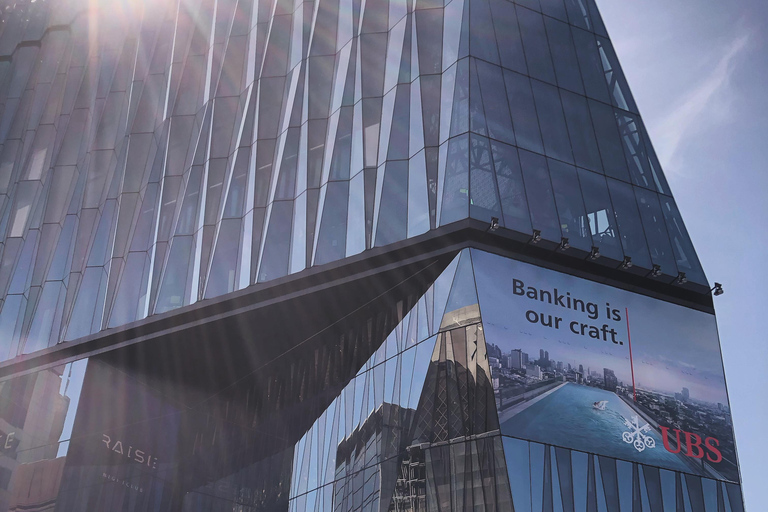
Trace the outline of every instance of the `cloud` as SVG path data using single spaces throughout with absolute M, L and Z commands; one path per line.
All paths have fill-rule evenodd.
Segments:
M 655 131 L 655 139 L 660 141 L 657 147 L 661 164 L 668 172 L 674 172 L 676 155 L 684 139 L 692 133 L 696 128 L 701 126 L 708 114 L 711 116 L 718 112 L 727 116 L 730 110 L 728 90 L 730 86 L 730 79 L 738 58 L 748 46 L 750 34 L 746 33 L 736 38 L 724 48 L 724 52 L 711 72 L 698 81 L 698 86 L 689 91 L 685 92 L 683 101 L 662 120 Z

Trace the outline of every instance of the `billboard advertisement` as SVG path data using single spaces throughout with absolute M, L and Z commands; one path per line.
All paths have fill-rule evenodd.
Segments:
M 739 482 L 731 420 L 718 337 L 714 315 L 543 268 L 474 250 L 472 255 L 501 431 L 505 435 L 595 453 L 703 476 Z

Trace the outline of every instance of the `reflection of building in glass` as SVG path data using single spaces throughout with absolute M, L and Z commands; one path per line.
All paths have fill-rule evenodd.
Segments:
M 696 476 L 511 438 L 503 421 L 566 385 L 610 389 L 627 399 L 627 388 L 605 364 L 560 353 L 560 347 L 513 328 L 490 338 L 479 296 L 502 296 L 515 287 L 513 272 L 499 271 L 479 290 L 484 257 L 545 268 L 713 313 L 707 282 L 594 0 L 453 0 L 449 2 L 382 0 L 140 0 L 116 3 L 18 0 L 4 5 L 0 36 L 0 399 L 0 509 L 165 511 L 303 510 L 503 510 L 522 509 L 619 510 L 618 494 L 660 510 L 662 488 L 693 511 L 727 500 L 731 512 L 742 512 L 728 406 L 706 404 L 684 389 L 673 398 L 640 391 L 637 407 L 677 428 L 716 435 L 735 477 Z M 62 381 L 64 364 L 81 364 L 79 376 Z M 561 289 L 551 303 L 570 300 Z
M 606 368 L 604 370 L 604 389 L 615 392 L 618 385 L 618 380 L 613 370 Z

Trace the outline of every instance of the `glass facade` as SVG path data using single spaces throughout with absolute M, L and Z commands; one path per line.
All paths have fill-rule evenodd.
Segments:
M 178 0 L 117 2 L 22 0 L 0 5 L 0 510 L 109 511 L 316 511 L 743 512 L 733 434 L 708 284 L 593 0 Z M 634 328 L 636 362 L 629 344 L 630 314 L 639 316 Z M 646 340 L 654 339 L 690 349 L 687 356 Z M 583 345 L 584 356 L 567 353 L 571 345 Z

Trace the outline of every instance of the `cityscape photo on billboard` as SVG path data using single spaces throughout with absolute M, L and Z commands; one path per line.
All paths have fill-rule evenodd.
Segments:
M 576 277 L 474 250 L 473 261 L 501 430 L 502 434 L 724 480 L 738 481 L 734 440 L 715 319 L 713 315 Z

